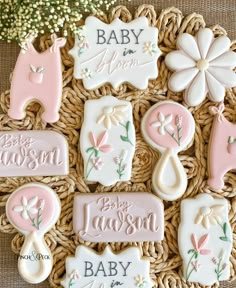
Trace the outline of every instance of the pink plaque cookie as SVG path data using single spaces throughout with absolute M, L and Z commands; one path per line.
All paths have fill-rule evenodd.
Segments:
M 230 275 L 230 264 L 229 259 L 232 248 L 232 234 L 228 216 L 228 204 L 226 199 L 222 198 L 214 198 L 208 194 L 202 193 L 197 196 L 196 199 L 186 199 L 181 202 L 181 221 L 178 233 L 178 241 L 180 253 L 183 260 L 183 271 L 184 277 L 187 281 L 200 283 L 202 285 L 212 285 L 217 282 L 224 280 L 228 280 Z
M 140 89 L 146 89 L 148 85 L 148 80 L 157 78 L 158 74 L 157 60 L 161 53 L 157 45 L 158 37 L 158 29 L 155 27 L 150 27 L 147 18 L 143 16 L 135 19 L 129 23 L 125 23 L 117 18 L 110 24 L 105 23 L 93 16 L 89 16 L 86 20 L 84 26 L 80 27 L 80 31 L 75 38 L 75 45 L 69 52 L 75 60 L 74 71 L 74 78 L 83 80 L 84 87 L 87 89 L 95 89 L 108 82 L 116 89 L 124 82 L 128 82 Z
M 228 171 L 232 169 L 236 169 L 236 124 L 231 123 L 225 118 L 223 114 L 224 108 L 224 104 L 222 103 L 217 107 L 210 107 L 210 112 L 215 115 L 210 138 L 208 160 L 208 170 L 209 174 L 208 185 L 212 188 L 218 190 L 222 189 L 224 186 L 224 176 Z
M 76 250 L 75 257 L 68 257 L 66 260 L 66 275 L 64 279 L 61 283 L 64 288 L 113 288 L 117 287 L 132 288 L 149 288 L 153 287 L 153 283 L 150 277 L 150 264 L 148 258 L 142 257 L 138 247 L 130 247 L 117 253 L 112 252 L 110 245 L 106 247 L 103 253 L 99 253 L 87 247 L 79 245 Z
M 51 272 L 53 261 L 51 253 L 44 240 L 44 234 L 49 231 L 58 219 L 61 211 L 60 201 L 56 193 L 46 185 L 38 183 L 29 183 L 18 188 L 9 198 L 6 205 L 6 211 L 7 217 L 12 225 L 21 233 L 25 236 L 25 239 L 18 260 L 18 269 L 20 274 L 24 280 L 32 284 L 39 283 L 45 280 Z
M 125 241 L 129 242 L 134 241 L 158 241 L 163 240 L 164 234 L 164 212 L 163 205 L 159 198 L 150 193 L 140 193 L 113 193 L 83 194 L 79 194 L 75 196 L 73 218 L 73 226 L 75 233 L 79 235 L 84 241 L 101 242 L 121 242 Z
M 158 194 L 163 200 L 174 200 L 182 196 L 186 189 L 187 185 L 187 177 L 184 169 L 177 155 L 177 153 L 183 150 L 191 141 L 194 135 L 195 127 L 195 122 L 190 112 L 183 106 L 175 102 L 169 101 L 163 101 L 152 106 L 145 114 L 141 125 L 142 133 L 146 141 L 155 149 L 156 149 L 162 153 L 161 157 L 155 167 L 153 172 L 152 179 L 153 188 L 156 194 Z
M 49 49 L 42 53 L 38 53 L 31 42 L 32 39 L 29 39 L 26 45 L 22 48 L 17 60 L 13 75 L 10 93 L 10 108 L 8 112 L 9 117 L 16 119 L 23 119 L 25 116 L 25 110 L 29 102 L 36 101 L 40 103 L 44 108 L 44 112 L 42 115 L 42 120 L 51 123 L 58 121 L 59 117 L 59 111 L 62 94 L 62 75 L 61 64 L 60 47 L 64 46 L 66 42 L 66 38 L 57 38 L 55 34 L 52 35 L 53 44 Z
M 62 134 L 52 131 L 30 131 L 18 131 L 0 132 L 0 176 L 41 176 L 64 175 L 68 175 L 69 166 L 68 145 L 66 139 Z

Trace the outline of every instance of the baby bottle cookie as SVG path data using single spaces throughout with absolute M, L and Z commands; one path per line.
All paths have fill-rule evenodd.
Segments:
M 81 129 L 80 138 L 80 148 L 84 161 L 84 176 L 86 180 L 99 182 L 105 186 L 113 185 L 118 181 L 130 181 L 132 165 L 132 161 L 135 149 L 135 131 L 133 123 L 132 107 L 130 102 L 118 99 L 112 96 L 105 96 L 97 100 L 90 100 L 86 101 L 84 111 L 84 121 Z
M 85 20 L 85 25 L 80 28 L 79 34 L 75 36 L 75 45 L 69 52 L 73 57 L 75 61 L 74 68 L 74 78 L 83 80 L 84 87 L 87 89 L 94 89 L 99 87 L 108 82 L 116 89 L 123 83 L 127 82 L 140 89 L 146 89 L 148 85 L 148 80 L 157 78 L 158 74 L 157 60 L 161 53 L 157 45 L 158 37 L 158 29 L 155 27 L 150 27 L 146 17 L 140 17 L 128 23 L 123 22 L 117 18 L 111 24 L 106 24 L 94 16 L 90 16 Z
M 10 93 L 10 107 L 8 111 L 9 118 L 18 119 L 23 119 L 25 116 L 25 109 L 30 102 L 37 101 L 42 105 L 43 105 L 44 111 L 41 118 L 46 122 L 51 123 L 58 121 L 59 117 L 59 110 L 61 102 L 62 92 L 62 76 L 61 61 L 60 48 L 64 46 L 66 42 L 66 38 L 58 38 L 54 33 L 51 37 L 54 44 L 44 52 L 40 53 L 35 49 L 32 43 L 32 39 L 28 39 L 25 46 L 21 50 L 16 63 L 13 74 Z
M 223 114 L 224 108 L 224 104 L 222 103 L 217 106 L 210 107 L 210 112 L 215 115 L 212 128 L 209 145 L 208 162 L 208 170 L 209 174 L 208 185 L 212 188 L 218 190 L 224 188 L 224 176 L 229 170 L 236 169 L 236 124 L 230 122 L 225 118 Z
M 75 288 L 98 288 L 119 287 L 150 288 L 154 285 L 149 275 L 150 271 L 150 264 L 147 258 L 142 257 L 138 247 L 129 247 L 122 251 L 114 253 L 108 245 L 103 252 L 99 253 L 85 246 L 79 245 L 76 250 L 75 257 L 68 257 L 66 260 L 66 274 L 65 278 L 61 283 L 64 288 L 74 287 Z
M 53 261 L 51 253 L 44 240 L 44 234 L 51 229 L 58 219 L 61 211 L 60 201 L 56 193 L 46 185 L 38 183 L 29 183 L 18 188 L 9 198 L 6 205 L 6 215 L 11 224 L 21 233 L 25 236 L 25 239 L 18 260 L 18 269 L 21 276 L 27 282 L 34 284 L 44 281 L 49 275 L 52 269 Z
M 228 280 L 230 275 L 230 264 L 229 259 L 232 248 L 232 234 L 228 217 L 228 204 L 226 199 L 222 198 L 214 198 L 210 195 L 204 193 L 197 196 L 196 199 L 187 199 L 182 201 L 181 206 L 181 221 L 178 233 L 178 241 L 180 253 L 183 260 L 183 271 L 184 277 L 187 281 L 200 283 L 202 285 L 212 285 L 219 281 Z
M 152 106 L 145 114 L 141 124 L 142 133 L 144 138 L 153 148 L 158 150 L 162 154 L 154 169 L 152 176 L 152 183 L 154 191 L 158 196 L 165 200 L 174 200 L 182 196 L 186 189 L 187 185 L 187 175 L 177 155 L 177 153 L 186 148 L 193 138 L 195 129 L 195 122 L 190 112 L 183 106 L 175 102 L 169 101 L 163 101 Z

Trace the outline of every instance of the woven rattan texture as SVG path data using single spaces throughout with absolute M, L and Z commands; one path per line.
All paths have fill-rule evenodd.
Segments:
M 97 244 L 81 241 L 74 233 L 72 229 L 72 213 L 73 199 L 76 192 L 89 193 L 93 192 L 132 191 L 152 191 L 151 184 L 151 175 L 154 166 L 159 157 L 158 153 L 146 144 L 140 132 L 140 120 L 149 107 L 158 101 L 170 99 L 179 102 L 184 105 L 182 93 L 174 93 L 168 90 L 167 83 L 171 73 L 165 65 L 164 60 L 166 54 L 176 48 L 176 39 L 179 33 L 187 32 L 193 35 L 202 27 L 206 25 L 202 16 L 195 13 L 184 17 L 181 11 L 175 8 L 171 8 L 164 10 L 157 16 L 153 6 L 143 5 L 137 8 L 133 15 L 123 6 L 116 7 L 109 15 L 101 17 L 103 21 L 108 23 L 117 17 L 126 22 L 142 15 L 147 17 L 151 26 L 156 26 L 159 30 L 159 46 L 163 54 L 158 61 L 159 75 L 157 79 L 149 82 L 148 88 L 144 91 L 137 90 L 128 84 L 121 85 L 117 92 L 109 85 L 105 85 L 98 89 L 91 91 L 85 90 L 81 81 L 73 79 L 73 59 L 68 55 L 68 51 L 73 45 L 73 39 L 68 40 L 66 47 L 62 49 L 63 75 L 63 97 L 60 112 L 60 119 L 56 124 L 46 125 L 42 123 L 40 117 L 43 109 L 37 104 L 33 104 L 28 107 L 25 119 L 21 121 L 12 120 L 7 115 L 9 104 L 9 90 L 1 94 L 0 104 L 3 112 L 0 116 L 0 130 L 4 131 L 18 129 L 43 129 L 59 131 L 65 135 L 69 143 L 70 155 L 70 174 L 65 177 L 30 177 L 0 178 L 0 206 L 4 207 L 9 196 L 16 188 L 25 183 L 35 181 L 47 184 L 57 192 L 62 204 L 62 210 L 60 218 L 56 225 L 45 237 L 46 241 L 54 256 L 54 266 L 49 278 L 50 287 L 60 287 L 60 282 L 65 272 L 65 260 L 67 256 L 73 255 L 78 244 L 84 244 L 99 251 L 103 250 L 106 244 L 102 243 Z M 89 186 L 83 178 L 83 163 L 78 144 L 81 126 L 83 119 L 83 109 L 85 101 L 89 99 L 96 99 L 109 94 L 131 102 L 132 106 L 137 139 L 132 178 L 130 182 L 120 183 L 110 187 L 105 187 L 101 185 Z M 236 175 L 231 171 L 225 175 L 225 188 L 221 191 L 215 192 L 209 189 L 206 184 L 207 174 L 207 154 L 208 142 L 213 118 L 207 110 L 212 103 L 206 99 L 199 107 L 189 108 L 196 121 L 196 130 L 193 144 L 186 151 L 182 152 L 179 156 L 186 170 L 188 178 L 188 188 L 183 198 L 193 197 L 202 192 L 224 196 L 229 202 L 229 217 L 235 240 L 236 234 L 235 222 L 236 202 Z M 110 243 L 111 247 L 116 251 L 131 245 L 138 246 L 144 255 L 150 258 L 151 265 L 151 276 L 155 283 L 155 287 L 165 288 L 196 287 L 203 287 L 197 284 L 186 283 L 182 276 L 182 262 L 178 252 L 177 235 L 179 220 L 181 199 L 173 202 L 164 202 L 165 208 L 165 239 L 161 242 L 125 243 Z M 232 122 L 236 122 L 236 89 L 227 89 L 225 100 L 225 116 Z M 15 233 L 14 228 L 9 223 L 4 212 L 0 218 L 0 231 L 7 233 Z M 231 280 L 236 279 L 236 242 L 234 242 L 231 258 Z M 12 250 L 18 254 L 23 242 L 23 235 L 16 234 L 12 242 Z M 45 50 L 52 44 L 48 36 L 40 38 L 40 50 Z M 219 26 L 212 27 L 216 36 L 226 34 L 225 30 Z M 236 42 L 232 42 L 232 50 L 236 50 Z M 218 287 L 217 284 L 211 287 Z

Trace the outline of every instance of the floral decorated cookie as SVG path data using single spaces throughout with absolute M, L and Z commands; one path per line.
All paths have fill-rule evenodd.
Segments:
M 148 85 L 148 80 L 157 78 L 158 75 L 157 60 L 161 53 L 157 45 L 158 31 L 157 27 L 149 27 L 147 18 L 143 16 L 136 19 L 128 23 L 123 22 L 117 18 L 111 23 L 107 24 L 95 17 L 91 16 L 86 19 L 85 24 L 80 30 L 80 33 L 75 38 L 75 46 L 69 51 L 75 60 L 74 71 L 74 78 L 83 80 L 84 87 L 87 89 L 95 89 L 108 82 L 116 89 L 123 83 L 127 82 L 140 89 L 146 89 Z
M 210 107 L 210 113 L 214 115 L 214 119 L 211 134 L 209 143 L 208 164 L 208 169 L 209 177 L 207 182 L 210 187 L 217 190 L 223 189 L 224 185 L 224 176 L 228 171 L 236 168 L 236 124 L 230 122 L 225 118 L 223 114 L 224 108 L 224 104 L 220 103 L 217 108 L 214 106 Z
M 177 153 L 183 150 L 191 141 L 194 135 L 195 127 L 195 123 L 191 114 L 184 106 L 172 101 L 163 101 L 154 105 L 147 111 L 142 120 L 141 128 L 144 139 L 155 149 L 161 152 L 161 156 L 154 169 L 152 176 L 152 183 L 154 191 L 158 196 L 165 200 L 174 200 L 182 196 L 186 189 L 187 185 L 187 178 L 186 173 L 177 155 Z
M 229 38 L 225 36 L 214 37 L 212 30 L 205 28 L 199 30 L 195 37 L 187 33 L 182 34 L 178 37 L 176 47 L 177 45 L 178 50 L 169 53 L 165 58 L 165 62 L 169 69 L 175 71 L 169 81 L 169 87 L 172 91 L 177 92 L 185 90 L 184 97 L 186 103 L 190 106 L 197 106 L 205 99 L 207 92 L 211 101 L 218 102 L 223 101 L 225 94 L 225 88 L 236 86 L 236 75 L 233 69 L 236 65 L 236 53 L 230 50 L 231 42 Z
M 114 184 L 118 181 L 127 181 L 131 178 L 132 161 L 135 149 L 135 132 L 133 123 L 132 108 L 131 104 L 127 101 L 119 100 L 112 96 L 105 96 L 97 100 L 89 100 L 85 103 L 84 116 L 84 121 L 81 129 L 80 140 L 80 148 L 84 161 L 84 176 L 86 180 L 99 182 L 103 185 L 108 186 Z
M 61 211 L 60 200 L 54 191 L 46 185 L 38 183 L 29 183 L 18 188 L 9 198 L 6 205 L 6 211 L 7 217 L 11 224 L 21 233 L 25 236 L 24 243 L 21 249 L 19 258 L 18 259 L 18 270 L 23 279 L 28 282 L 34 284 L 39 283 L 45 280 L 51 272 L 53 261 L 51 253 L 44 240 L 44 234 L 49 231 L 58 219 Z
M 66 275 L 64 279 L 61 283 L 64 288 L 78 288 L 82 287 L 86 288 L 111 287 L 123 287 L 146 288 L 151 288 L 153 285 L 149 275 L 150 265 L 149 261 L 141 256 L 139 248 L 135 247 L 131 247 L 117 253 L 114 253 L 108 245 L 102 253 L 98 253 L 91 249 L 81 245 L 76 248 L 75 257 L 68 257 L 66 260 Z
M 232 234 L 228 218 L 228 207 L 227 200 L 223 198 L 219 199 L 214 198 L 208 194 L 199 194 L 196 199 L 187 199 L 182 201 L 181 206 L 181 221 L 178 234 L 178 240 L 180 253 L 183 259 L 183 268 L 184 277 L 187 281 L 200 283 L 202 285 L 212 285 L 217 282 L 223 280 L 228 280 L 230 273 L 230 266 L 229 259 L 232 247 Z

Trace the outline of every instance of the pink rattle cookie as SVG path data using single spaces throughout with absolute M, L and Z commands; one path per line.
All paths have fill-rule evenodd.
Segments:
M 60 201 L 56 193 L 46 185 L 37 183 L 29 183 L 18 188 L 9 198 L 6 205 L 6 211 L 7 217 L 12 225 L 21 233 L 26 237 L 18 259 L 18 269 L 21 276 L 27 282 L 34 284 L 39 283 L 45 280 L 51 272 L 53 261 L 51 253 L 44 240 L 44 234 L 49 231 L 58 219 L 61 211 Z
M 62 94 L 62 79 L 61 62 L 60 47 L 64 46 L 66 42 L 66 38 L 57 38 L 54 33 L 51 37 L 54 44 L 47 50 L 42 53 L 37 52 L 32 43 L 32 39 L 29 38 L 24 48 L 22 48 L 17 60 L 13 74 L 10 93 L 10 108 L 8 112 L 9 117 L 16 119 L 23 119 L 25 116 L 25 109 L 29 102 L 36 101 L 43 105 L 44 109 L 44 113 L 42 114 L 42 118 L 45 122 L 52 123 L 58 121 L 59 117 L 59 113 L 58 113 L 60 106 Z
M 183 195 L 187 186 L 187 177 L 184 168 L 176 154 L 186 148 L 193 138 L 195 129 L 195 122 L 190 112 L 183 106 L 177 103 L 170 101 L 163 101 L 152 106 L 145 114 L 141 125 L 142 133 L 145 139 L 153 148 L 158 150 L 162 155 L 155 167 L 152 176 L 152 183 L 154 192 L 164 200 L 175 200 Z
M 236 124 L 230 122 L 225 118 L 223 114 L 224 108 L 224 104 L 222 103 L 217 106 L 210 107 L 210 112 L 215 115 L 210 138 L 208 158 L 208 170 L 209 174 L 208 185 L 212 188 L 218 190 L 224 188 L 224 175 L 230 170 L 236 168 Z

